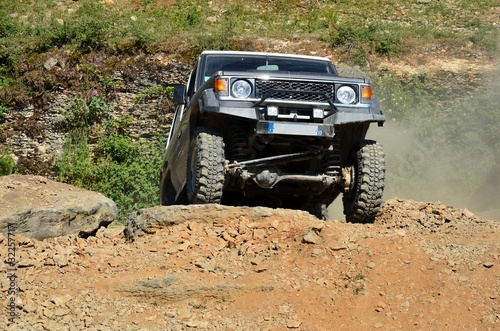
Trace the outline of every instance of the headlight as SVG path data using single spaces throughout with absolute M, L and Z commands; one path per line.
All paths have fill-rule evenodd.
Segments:
M 252 91 L 252 88 L 249 82 L 245 80 L 237 80 L 232 84 L 231 91 L 233 96 L 237 98 L 245 98 L 249 97 Z
M 337 90 L 336 94 L 337 98 L 341 103 L 346 104 L 351 104 L 355 102 L 356 100 L 356 93 L 354 89 L 352 87 L 348 86 L 342 86 Z

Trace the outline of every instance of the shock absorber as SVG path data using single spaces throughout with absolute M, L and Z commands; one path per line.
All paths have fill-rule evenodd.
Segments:
M 329 176 L 334 177 L 340 176 L 341 172 L 340 146 L 339 137 L 335 136 L 329 149 L 325 156 L 325 174 Z

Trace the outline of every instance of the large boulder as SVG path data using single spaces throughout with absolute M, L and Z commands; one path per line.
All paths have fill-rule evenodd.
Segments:
M 190 225 L 207 223 L 219 228 L 225 223 L 233 222 L 238 223 L 245 221 L 252 224 L 248 226 L 253 229 L 258 228 L 259 223 L 265 224 L 270 223 L 269 227 L 286 228 L 293 224 L 295 227 L 312 229 L 314 231 L 319 230 L 324 226 L 324 222 L 319 220 L 314 216 L 305 211 L 284 209 L 275 209 L 264 207 L 239 207 L 211 204 L 194 205 L 155 206 L 155 207 L 141 209 L 130 214 L 128 220 L 124 233 L 125 237 L 128 241 L 133 241 L 137 238 L 145 234 L 152 234 L 165 228 L 186 222 Z M 286 220 L 284 225 L 277 224 L 276 217 Z
M 39 240 L 52 237 L 74 235 L 85 237 L 94 233 L 102 226 L 106 226 L 116 219 L 118 211 L 115 203 L 101 194 L 75 187 L 70 185 L 49 180 L 40 176 L 9 175 L 0 177 L 0 232 L 4 234 L 11 232 Z

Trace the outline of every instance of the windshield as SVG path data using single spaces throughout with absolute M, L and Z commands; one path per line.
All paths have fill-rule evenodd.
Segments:
M 220 70 L 225 71 L 238 71 L 261 72 L 263 71 L 274 72 L 278 71 L 283 72 L 294 72 L 324 74 L 336 74 L 334 67 L 329 61 L 291 57 L 285 57 L 269 55 L 238 55 L 224 54 L 218 55 L 214 54 L 206 56 L 203 74 L 206 82 L 215 72 Z

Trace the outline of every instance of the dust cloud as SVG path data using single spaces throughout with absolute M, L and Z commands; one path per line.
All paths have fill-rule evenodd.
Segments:
M 437 109 L 435 116 L 424 118 L 418 115 L 402 123 L 390 118 L 383 128 L 371 127 L 367 137 L 379 141 L 384 146 L 387 166 L 385 200 L 394 197 L 424 201 L 437 201 L 459 208 L 465 208 L 482 217 L 500 220 L 500 104 L 498 96 L 499 82 L 493 77 L 498 77 L 500 70 L 495 70 L 494 74 L 484 79 L 482 86 L 467 100 L 454 104 L 448 109 Z

